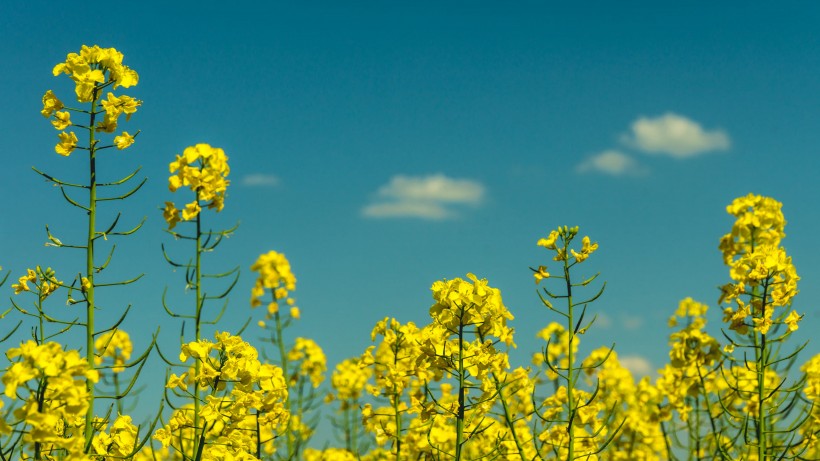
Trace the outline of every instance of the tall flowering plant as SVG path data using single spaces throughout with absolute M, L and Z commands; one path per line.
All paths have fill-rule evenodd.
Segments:
M 286 343 L 285 330 L 294 322 L 300 319 L 301 313 L 292 295 L 296 288 L 297 279 L 293 273 L 290 263 L 284 254 L 272 250 L 260 255 L 251 268 L 257 275 L 251 294 L 251 308 L 265 307 L 265 320 L 260 320 L 258 324 L 267 334 L 262 338 L 274 347 L 289 390 L 285 404 L 289 414 L 283 434 L 285 439 L 275 454 L 274 460 L 291 460 L 300 459 L 308 442 L 314 433 L 318 421 L 312 415 L 321 403 L 317 390 L 324 380 L 327 367 L 326 357 L 320 346 L 310 338 L 296 337 L 292 345 Z
M 724 306 L 724 321 L 732 334 L 727 336 L 729 343 L 725 348 L 730 366 L 724 370 L 728 389 L 721 398 L 725 401 L 730 398 L 743 402 L 733 406 L 724 404 L 728 409 L 725 416 L 736 432 L 747 434 L 742 440 L 746 448 L 741 456 L 755 456 L 757 460 L 783 459 L 805 442 L 795 437 L 798 429 L 808 417 L 808 410 L 795 419 L 787 416 L 788 410 L 797 404 L 802 383 L 786 384 L 789 368 L 804 345 L 785 355 L 781 354 L 782 345 L 798 328 L 803 317 L 791 305 L 798 291 L 797 284 L 800 279 L 791 258 L 781 244 L 786 223 L 782 210 L 782 204 L 771 198 L 750 194 L 734 200 L 726 209 L 735 219 L 731 232 L 721 238 L 719 246 L 732 281 L 722 286 L 719 303 Z M 724 458 L 730 458 L 730 444 L 721 445 L 721 453 Z
M 181 263 L 167 254 L 164 244 L 162 248 L 163 256 L 172 267 L 185 269 L 186 290 L 191 289 L 194 295 L 192 312 L 186 313 L 170 308 L 163 294 L 162 304 L 169 316 L 193 323 L 193 335 L 188 346 L 184 337 L 180 346 L 184 350 L 192 344 L 199 344 L 204 340 L 202 332 L 203 325 L 217 324 L 227 306 L 227 297 L 239 279 L 238 267 L 223 273 L 208 273 L 203 270 L 203 254 L 215 250 L 220 243 L 234 232 L 235 228 L 217 231 L 205 230 L 204 210 L 223 211 L 227 188 L 230 184 L 228 158 L 223 149 L 201 143 L 185 148 L 169 165 L 168 190 L 173 193 L 185 191 L 189 194 L 184 206 L 177 208 L 174 201 L 166 201 L 162 216 L 168 225 L 167 231 L 177 239 L 193 244 L 193 258 Z M 207 378 L 214 367 L 202 356 L 194 354 L 193 364 L 189 366 L 184 363 L 191 353 L 181 355 L 179 362 L 160 354 L 169 365 L 191 369 L 179 376 L 173 374 L 168 378 L 167 390 L 186 403 L 180 405 L 176 399 L 167 399 L 174 412 L 161 435 L 154 436 L 167 448 L 172 437 L 182 441 L 171 445 L 176 456 L 186 459 L 198 459 L 211 450 L 204 445 L 212 442 L 213 422 L 206 417 L 208 400 L 220 390 L 208 385 Z M 228 285 L 216 294 L 208 294 L 203 283 L 206 278 L 229 280 Z M 205 318 L 203 313 L 206 303 L 224 299 L 221 310 L 211 318 Z M 188 231 L 181 231 L 176 227 L 181 223 L 189 225 Z M 182 429 L 176 420 L 181 418 L 189 421 Z
M 611 428 L 615 412 L 606 413 L 604 404 L 595 398 L 598 393 L 598 387 L 591 393 L 579 388 L 581 371 L 590 371 L 603 365 L 609 359 L 612 348 L 601 354 L 594 360 L 579 364 L 577 353 L 577 342 L 594 322 L 596 317 L 585 323 L 587 306 L 601 296 L 605 288 L 605 284 L 591 297 L 579 300 L 577 290 L 590 284 L 597 278 L 597 274 L 579 282 L 572 279 L 573 269 L 584 262 L 599 248 L 588 236 L 583 236 L 579 251 L 570 246 L 578 234 L 578 228 L 564 226 L 550 232 L 548 236 L 537 241 L 537 245 L 555 253 L 552 259 L 559 264 L 558 270 L 551 273 L 545 264 L 532 268 L 536 284 L 549 279 L 560 279 L 564 289 L 562 293 L 553 293 L 545 285 L 539 295 L 544 306 L 564 319 L 564 325 L 557 324 L 552 328 L 558 335 L 558 351 L 551 348 L 549 336 L 547 346 L 543 352 L 541 362 L 549 371 L 548 376 L 558 379 L 561 385 L 555 388 L 555 393 L 536 407 L 536 413 L 545 427 L 538 436 L 540 457 L 544 459 L 545 453 L 551 452 L 568 461 L 580 458 L 596 459 L 614 439 L 624 424 L 624 420 Z M 564 309 L 556 308 L 551 300 L 560 300 L 566 304 Z
M 65 61 L 56 65 L 53 70 L 54 76 L 66 75 L 74 84 L 74 102 L 65 102 L 49 89 L 43 97 L 41 113 L 59 133 L 55 153 L 67 158 L 77 151 L 86 151 L 88 161 L 88 178 L 86 182 L 67 181 L 36 169 L 35 171 L 60 189 L 63 197 L 69 204 L 81 210 L 87 217 L 86 240 L 78 243 L 64 243 L 46 227 L 48 246 L 78 249 L 85 253 L 85 266 L 73 283 L 64 284 L 47 271 L 41 271 L 34 279 L 27 273 L 28 281 L 37 281 L 41 295 L 36 307 L 40 325 L 34 340 L 42 345 L 49 336 L 45 332 L 45 323 L 62 325 L 64 330 L 76 325 L 85 326 L 85 362 L 94 370 L 118 372 L 136 365 L 142 366 L 152 345 L 136 361 L 126 362 L 131 357 L 120 354 L 121 362 L 111 368 L 100 360 L 107 355 L 107 344 L 97 342 L 106 334 L 114 335 L 127 312 L 128 307 L 114 325 L 103 329 L 98 328 L 94 317 L 99 307 L 96 301 L 97 288 L 129 284 L 135 282 L 141 275 L 128 280 L 110 281 L 99 278 L 111 261 L 114 251 L 113 245 L 104 261 L 96 256 L 96 251 L 102 242 L 112 237 L 130 235 L 137 231 L 144 221 L 129 229 L 119 230 L 121 214 L 117 214 L 106 227 L 98 227 L 98 205 L 104 202 L 123 200 L 137 192 L 146 181 L 143 180 L 124 193 L 106 193 L 133 180 L 139 169 L 119 179 L 101 181 L 98 165 L 104 151 L 109 149 L 124 150 L 132 146 L 139 132 L 120 131 L 119 125 L 130 120 L 143 102 L 117 91 L 135 86 L 139 79 L 137 72 L 123 63 L 123 54 L 116 49 L 83 45 L 79 53 L 69 53 Z M 68 287 L 68 304 L 85 304 L 85 315 L 82 320 L 66 321 L 46 314 L 42 307 L 44 287 L 53 288 Z M 88 375 L 85 380 L 87 405 L 82 408 L 85 412 L 82 435 L 89 441 L 100 426 L 94 419 L 95 403 L 96 398 L 110 398 L 118 401 L 132 388 L 138 372 L 122 392 L 117 385 L 113 394 L 100 394 L 96 392 L 97 380 Z M 85 199 L 74 194 L 87 192 Z M 20 286 L 26 286 L 22 278 Z

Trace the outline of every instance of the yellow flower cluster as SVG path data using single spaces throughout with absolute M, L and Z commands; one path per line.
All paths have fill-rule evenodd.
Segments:
M 13 417 L 23 423 L 14 429 L 24 432 L 22 440 L 29 447 L 39 443 L 39 450 L 45 456 L 61 451 L 68 454 L 71 460 L 91 461 L 84 453 L 85 443 L 82 429 L 88 407 L 88 395 L 85 381 L 97 382 L 100 376 L 76 350 L 64 351 L 59 343 L 51 342 L 39 344 L 31 340 L 21 344 L 19 348 L 10 348 L 5 355 L 13 362 L 3 375 L 4 393 L 6 397 L 23 401 L 22 405 L 14 410 Z M 4 421 L 0 426 L 0 430 L 7 432 L 12 429 Z
M 513 316 L 502 302 L 500 290 L 489 287 L 486 279 L 479 280 L 474 274 L 470 273 L 466 275 L 469 281 L 458 278 L 451 280 L 436 281 L 431 288 L 436 303 L 430 308 L 430 315 L 437 324 L 451 332 L 458 332 L 460 326 L 469 325 L 476 325 L 478 334 L 482 337 L 494 336 L 508 345 L 514 346 L 513 339 L 513 329 L 507 326 L 507 321 L 512 320 Z
M 793 310 L 786 317 L 774 316 L 774 308 L 789 306 L 793 297 L 797 294 L 798 275 L 790 257 L 779 244 L 785 235 L 784 230 L 786 222 L 781 210 L 782 204 L 770 198 L 750 194 L 734 200 L 727 208 L 727 212 L 736 218 L 731 232 L 721 238 L 719 247 L 723 254 L 724 261 L 730 268 L 730 276 L 735 282 L 723 285 L 719 303 L 735 303 L 736 307 L 725 307 L 723 320 L 730 323 L 730 329 L 745 335 L 749 327 L 762 334 L 767 334 L 773 324 L 787 324 L 789 332 L 796 330 L 801 317 Z M 748 295 L 752 300 L 747 304 L 741 299 L 741 295 Z
M 95 459 L 111 460 L 122 459 L 128 459 L 135 454 L 134 451 L 138 444 L 138 429 L 132 422 L 131 416 L 126 415 L 118 415 L 109 432 L 102 431 L 94 436 L 92 443 L 92 449 L 96 455 L 105 455 L 100 458 L 95 457 Z
M 59 288 L 62 283 L 55 278 L 55 272 L 49 267 L 44 270 L 39 266 L 36 266 L 35 269 L 27 269 L 27 273 L 19 278 L 17 283 L 11 286 L 14 290 L 15 295 L 24 292 L 32 291 L 28 284 L 32 283 L 35 289 L 38 293 L 39 299 L 42 301 Z
M 124 371 L 126 362 L 130 360 L 133 349 L 132 343 L 128 334 L 124 331 L 118 329 L 107 332 L 99 336 L 94 343 L 95 349 L 95 364 L 100 366 L 105 358 L 111 358 L 113 362 L 112 372 L 119 373 Z
M 299 363 L 298 371 L 298 375 L 309 377 L 314 388 L 317 388 L 324 380 L 324 374 L 327 369 L 326 357 L 321 348 L 312 340 L 308 338 L 297 337 L 294 346 L 287 354 L 287 358 L 290 363 Z M 295 383 L 297 379 L 296 375 L 290 378 L 291 383 Z
M 539 331 L 536 336 L 548 343 L 543 353 L 534 353 L 532 359 L 533 365 L 541 367 L 546 366 L 546 375 L 549 380 L 555 380 L 558 376 L 553 369 L 564 370 L 569 369 L 570 336 L 569 332 L 560 324 L 556 322 L 551 322 L 548 326 Z M 580 339 L 577 335 L 573 338 L 571 351 L 573 355 L 577 357 Z
M 413 322 L 409 322 L 403 325 L 395 319 L 386 318 L 376 323 L 371 333 L 371 340 L 375 342 L 377 337 L 381 336 L 382 340 L 375 346 L 370 346 L 361 357 L 361 363 L 368 366 L 372 366 L 375 385 L 366 386 L 367 391 L 374 396 L 383 395 L 391 399 L 391 403 L 395 404 L 406 389 L 419 387 L 417 376 L 424 381 L 433 378 L 417 368 L 416 360 L 421 354 L 420 344 L 421 332 Z
M 216 341 L 201 340 L 184 344 L 181 349 L 180 360 L 185 363 L 190 357 L 199 362 L 199 376 L 193 367 L 181 376 L 172 374 L 169 378 L 166 388 L 187 390 L 187 386 L 195 381 L 202 387 L 211 391 L 201 406 L 198 417 L 204 427 L 196 428 L 200 433 L 204 431 L 205 445 L 201 460 L 213 461 L 227 459 L 256 460 L 255 454 L 258 442 L 272 443 L 274 436 L 262 438 L 264 434 L 273 434 L 286 425 L 290 415 L 284 405 L 288 395 L 287 385 L 281 367 L 259 362 L 257 350 L 237 336 L 218 332 L 215 336 Z M 194 418 L 192 405 L 175 410 L 167 424 L 155 432 L 154 437 L 165 447 L 170 447 L 181 453 L 190 453 Z M 251 428 L 257 427 L 264 433 L 257 434 Z
M 670 413 L 660 406 L 664 397 L 646 376 L 636 383 L 632 373 L 622 365 L 616 352 L 606 346 L 593 351 L 583 363 L 590 385 L 597 385 L 598 391 L 596 398 L 603 406 L 611 411 L 610 421 L 625 421 L 621 429 L 602 458 L 609 460 L 658 460 L 657 453 L 662 453 L 665 449 L 665 437 L 659 423 L 670 419 Z
M 296 290 L 296 279 L 291 270 L 291 266 L 285 255 L 272 250 L 267 253 L 260 255 L 256 262 L 251 266 L 251 270 L 259 274 L 252 290 L 251 299 L 251 307 L 257 307 L 263 304 L 261 299 L 266 289 L 271 290 L 274 299 L 268 306 L 268 316 L 272 316 L 278 312 L 279 302 L 283 300 L 292 307 L 295 302 L 290 296 L 290 292 Z
M 112 84 L 114 89 L 120 86 L 127 88 L 134 86 L 138 83 L 138 74 L 132 69 L 122 64 L 123 54 L 113 48 L 101 48 L 96 45 L 90 47 L 83 44 L 79 53 L 69 53 L 65 62 L 57 64 L 53 69 L 53 76 L 67 74 L 76 84 L 75 91 L 79 102 L 91 102 L 96 88 L 105 84 Z
M 57 64 L 53 70 L 54 77 L 66 73 L 75 83 L 75 91 L 78 102 L 85 103 L 91 102 L 94 109 L 97 101 L 101 99 L 101 91 L 109 86 L 113 89 L 120 87 L 128 88 L 138 83 L 138 74 L 132 69 L 122 64 L 123 54 L 113 48 L 101 48 L 96 45 L 90 47 L 83 45 L 79 53 L 69 53 L 65 62 Z M 116 96 L 109 91 L 106 100 L 100 101 L 105 113 L 104 120 L 96 124 L 94 131 L 112 133 L 117 130 L 117 118 L 125 112 L 127 121 L 143 102 L 126 95 Z M 52 91 L 48 90 L 42 98 L 43 106 L 41 113 L 45 118 L 53 118 L 51 122 L 55 129 L 62 131 L 73 124 L 69 112 L 78 110 L 66 107 L 64 103 L 58 99 Z M 59 142 L 54 148 L 57 153 L 67 157 L 77 148 L 78 138 L 74 132 L 62 132 L 58 134 Z M 120 135 L 115 137 L 113 145 L 121 150 L 133 145 L 135 135 L 124 132 Z M 92 122 L 97 114 L 96 109 L 91 110 Z
M 718 373 L 713 372 L 722 355 L 719 343 L 704 330 L 706 323 L 705 315 L 709 307 L 690 298 L 681 300 L 676 311 L 669 321 L 670 327 L 683 323 L 682 328 L 670 335 L 670 363 L 659 371 L 660 377 L 657 382 L 657 387 L 667 399 L 669 409 L 677 411 L 683 421 L 687 421 L 690 413 L 693 409 L 689 398 L 702 393 L 714 392 L 720 388 L 725 388 Z
M 537 245 L 553 251 L 556 253 L 552 260 L 569 263 L 568 253 L 574 258 L 573 264 L 584 262 L 592 253 L 598 249 L 598 243 L 592 243 L 588 236 L 582 237 L 582 246 L 580 251 L 569 248 L 569 244 L 577 234 L 579 230 L 578 226 L 572 227 L 564 226 L 551 231 L 548 237 L 539 239 Z M 535 280 L 537 284 L 544 279 L 551 277 L 546 266 L 542 265 L 535 269 L 533 269 Z
M 574 445 L 573 450 L 576 457 L 593 461 L 600 459 L 597 454 L 598 448 L 605 439 L 608 429 L 600 415 L 606 408 L 604 404 L 592 398 L 591 394 L 582 390 L 575 390 L 573 394 L 575 412 L 571 425 L 574 437 Z M 537 438 L 558 455 L 557 459 L 568 459 L 570 439 L 567 426 L 562 424 L 554 424 L 539 434 Z M 556 422 L 563 419 L 565 422 L 567 418 L 564 414 L 568 405 L 568 394 L 566 386 L 560 386 L 553 395 L 543 401 L 541 413 L 546 421 Z
M 226 179 L 231 170 L 227 162 L 228 158 L 222 149 L 213 147 L 207 144 L 199 144 L 185 148 L 182 155 L 176 155 L 176 160 L 170 163 L 169 191 L 175 192 L 182 187 L 187 187 L 195 193 L 195 198 L 181 210 L 177 209 L 173 202 L 166 202 L 163 215 L 171 230 L 181 221 L 189 221 L 197 217 L 203 205 L 218 212 L 222 210 L 224 206 L 225 193 L 230 181 Z
M 361 358 L 349 358 L 337 364 L 331 375 L 331 385 L 336 393 L 334 397 L 342 402 L 342 411 L 360 398 L 369 379 L 372 375 L 372 368 L 365 366 L 362 362 Z

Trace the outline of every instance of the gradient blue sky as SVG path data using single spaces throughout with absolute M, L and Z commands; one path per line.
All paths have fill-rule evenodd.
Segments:
M 135 306 L 126 326 L 143 346 L 150 332 L 162 323 L 162 343 L 172 349 L 180 324 L 165 317 L 159 300 L 166 285 L 172 302 L 184 311 L 192 301 L 182 296 L 183 276 L 163 263 L 160 242 L 182 256 L 187 248 L 165 235 L 159 205 L 174 197 L 167 190 L 167 164 L 188 145 L 203 142 L 224 148 L 230 158 L 232 182 L 223 214 L 207 216 L 215 227 L 242 222 L 236 235 L 205 260 L 208 270 L 243 269 L 223 328 L 236 328 L 249 314 L 250 265 L 260 253 L 273 249 L 286 253 L 298 278 L 297 298 L 304 317 L 290 334 L 316 338 L 333 364 L 366 349 L 372 324 L 386 316 L 426 324 L 432 281 L 474 273 L 498 287 L 513 314 L 519 347 L 512 358 L 523 365 L 540 346 L 534 334 L 554 318 L 539 304 L 529 266 L 548 263 L 549 254 L 534 243 L 558 225 L 579 225 L 601 248 L 582 268 L 608 281 L 607 293 L 591 309 L 604 320 L 583 339 L 586 350 L 615 341 L 617 353 L 638 368 L 656 369 L 667 360 L 667 320 L 681 298 L 691 296 L 712 306 L 710 322 L 720 323 L 716 287 L 729 279 L 716 245 L 733 223 L 724 208 L 733 198 L 753 192 L 781 200 L 788 220 L 786 245 L 802 278 L 795 308 L 807 316 L 796 336 L 808 340 L 819 327 L 820 279 L 818 152 L 820 145 L 820 6 L 792 1 L 774 8 L 755 2 L 692 2 L 672 7 L 653 2 L 584 2 L 582 7 L 535 2 L 271 2 L 266 6 L 242 2 L 135 2 L 83 8 L 79 3 L 5 2 L 0 8 L 0 47 L 2 54 L 4 163 L 0 176 L 7 211 L 0 225 L 0 264 L 15 277 L 33 264 L 54 265 L 66 280 L 83 267 L 82 255 L 44 247 L 46 223 L 64 241 L 79 233 L 84 218 L 29 169 L 33 166 L 67 178 L 84 178 L 81 152 L 64 159 L 53 152 L 57 132 L 39 115 L 41 95 L 50 88 L 67 100 L 72 90 L 67 78 L 52 78 L 51 67 L 84 44 L 118 48 L 140 76 L 140 84 L 126 93 L 145 101 L 124 130 L 143 130 L 129 151 L 105 151 L 100 168 L 109 175 L 141 165 L 149 183 L 124 204 L 126 224 L 148 217 L 144 231 L 119 243 L 109 278 L 146 273 L 134 288 L 101 294 L 105 319 L 127 302 Z M 803 357 L 820 351 L 817 341 Z

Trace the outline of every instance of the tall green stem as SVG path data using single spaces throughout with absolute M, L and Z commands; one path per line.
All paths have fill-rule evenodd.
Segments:
M 567 305 L 568 309 L 567 314 L 568 348 L 567 354 L 568 358 L 567 383 L 568 417 L 567 431 L 569 439 L 568 456 L 567 461 L 575 460 L 574 451 L 575 440 L 573 424 L 574 416 L 576 411 L 574 397 L 575 378 L 574 369 L 574 365 L 573 342 L 575 338 L 575 331 L 572 295 L 572 285 L 570 277 L 570 266 L 566 256 L 564 259 L 564 275 L 567 291 Z M 565 241 L 565 254 L 569 242 Z
M 95 308 L 94 267 L 94 243 L 96 235 L 96 195 L 97 191 L 96 170 L 96 158 L 95 121 L 97 105 L 100 89 L 95 87 L 92 94 L 89 129 L 89 192 L 88 227 L 86 251 L 86 278 L 88 282 L 85 295 L 87 307 L 86 314 L 86 348 L 87 360 L 90 367 L 94 367 L 94 358 Z M 86 379 L 86 386 L 88 398 L 88 409 L 86 414 L 84 435 L 88 447 L 94 432 L 92 424 L 94 414 L 95 387 L 93 381 Z
M 195 341 L 200 341 L 201 337 L 201 315 L 203 304 L 201 288 L 201 256 L 202 252 L 201 243 L 201 212 L 196 215 L 196 238 L 195 243 L 196 247 L 195 258 L 195 290 L 196 296 L 195 319 Z M 194 440 L 193 449 L 194 453 L 200 453 L 197 444 L 204 443 L 198 435 L 200 418 L 199 419 L 200 405 L 200 387 L 198 378 L 201 372 L 201 366 L 200 361 L 198 358 L 195 362 L 195 373 L 197 377 L 194 381 Z M 196 191 L 196 203 L 199 204 L 199 191 Z M 205 429 L 203 426 L 202 435 L 204 436 Z
M 276 326 L 276 335 L 277 345 L 279 350 L 281 367 L 288 386 L 288 396 L 285 402 L 285 406 L 289 412 L 292 412 L 291 404 L 292 400 L 290 397 L 290 378 L 288 370 L 288 361 L 284 341 L 282 324 L 278 308 L 274 315 Z M 290 418 L 289 418 L 286 432 L 287 458 L 289 460 L 293 457 L 294 447 L 294 443 L 293 436 L 290 429 Z M 275 304 L 277 301 L 274 294 L 273 301 Z
M 459 382 L 458 399 L 458 406 L 456 424 L 456 444 L 455 461 L 460 461 L 461 457 L 463 441 L 465 407 L 464 368 L 463 347 L 464 325 L 463 312 L 459 321 L 458 338 L 458 378 Z

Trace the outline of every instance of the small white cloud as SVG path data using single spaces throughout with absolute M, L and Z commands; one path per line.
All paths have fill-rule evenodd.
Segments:
M 241 183 L 243 186 L 256 187 L 274 187 L 279 185 L 280 180 L 277 176 L 270 174 L 256 173 L 252 174 L 246 175 L 241 178 Z
M 388 185 L 381 187 L 378 192 L 380 196 L 394 198 L 399 200 L 448 202 L 459 203 L 479 203 L 483 196 L 484 190 L 482 185 L 472 180 L 447 178 L 443 173 L 424 177 L 411 177 L 400 175 L 394 176 Z
M 644 322 L 643 317 L 639 316 L 635 316 L 626 314 L 622 314 L 619 319 L 622 326 L 625 330 L 635 330 L 639 329 L 643 326 Z
M 593 324 L 592 328 L 609 329 L 612 327 L 613 323 L 612 318 L 608 315 L 604 313 L 600 313 L 596 315 L 594 324 Z
M 364 216 L 376 218 L 389 218 L 412 217 L 426 219 L 445 219 L 458 215 L 451 206 L 466 205 L 476 206 L 482 202 L 484 194 L 484 185 L 472 180 L 450 178 L 442 174 L 437 174 L 424 177 L 414 177 L 399 175 L 392 177 L 389 183 L 379 188 L 377 195 L 380 200 L 363 208 L 362 212 Z
M 650 362 L 646 358 L 636 355 L 619 357 L 619 361 L 622 366 L 631 372 L 636 379 L 651 375 L 655 372 Z
M 712 151 L 723 151 L 729 149 L 731 142 L 729 136 L 725 131 L 718 129 L 708 131 L 703 129 L 699 123 L 685 117 L 670 112 L 656 118 L 640 117 L 631 124 L 631 133 L 622 135 L 622 140 L 626 145 L 634 147 L 646 153 L 655 154 L 664 154 L 679 158 L 686 158 Z
M 607 150 L 586 159 L 576 167 L 576 172 L 583 173 L 596 172 L 616 176 L 621 176 L 626 175 L 637 176 L 646 174 L 648 170 L 631 157 L 617 150 Z
M 381 218 L 415 217 L 435 220 L 440 219 L 444 219 L 450 216 L 450 212 L 438 203 L 410 202 L 391 202 L 389 203 L 379 203 L 366 206 L 362 211 L 363 215 L 368 217 Z

